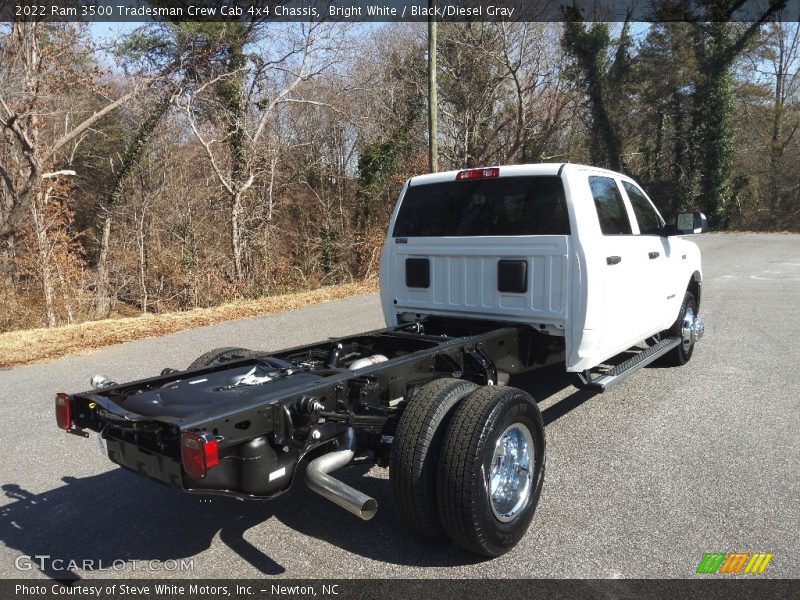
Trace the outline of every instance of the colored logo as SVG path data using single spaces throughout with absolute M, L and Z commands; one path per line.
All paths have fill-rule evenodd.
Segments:
M 706 553 L 695 571 L 699 574 L 709 574 L 713 573 L 728 574 L 762 574 L 773 557 L 773 553 L 759 553 L 739 552 L 727 553 L 722 552 L 718 553 Z

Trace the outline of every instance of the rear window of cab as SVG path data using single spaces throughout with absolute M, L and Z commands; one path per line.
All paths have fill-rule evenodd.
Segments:
M 443 182 L 408 187 L 399 210 L 392 235 L 398 237 L 504 236 L 547 235 L 566 235 L 571 233 L 562 179 L 557 176 L 518 176 Z

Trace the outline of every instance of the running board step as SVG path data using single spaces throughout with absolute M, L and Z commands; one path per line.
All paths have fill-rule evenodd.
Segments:
M 589 382 L 588 387 L 596 391 L 602 392 L 610 388 L 623 380 L 643 367 L 653 362 L 657 359 L 680 345 L 682 341 L 681 338 L 674 337 L 664 339 L 642 351 L 620 364 L 600 374 Z

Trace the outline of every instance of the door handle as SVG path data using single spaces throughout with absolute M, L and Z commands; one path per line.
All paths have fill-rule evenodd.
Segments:
M 606 260 L 608 265 L 615 265 L 620 263 L 622 259 L 620 256 L 608 256 Z
M 661 253 L 657 252 L 649 252 L 648 256 L 649 256 L 650 259 L 655 259 L 659 257 Z

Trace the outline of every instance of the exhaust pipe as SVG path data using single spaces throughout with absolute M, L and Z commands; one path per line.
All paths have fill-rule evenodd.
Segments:
M 323 455 L 310 462 L 306 469 L 306 484 L 310 489 L 364 520 L 369 520 L 376 514 L 377 508 L 376 500 L 327 474 L 342 467 L 351 461 L 355 454 L 355 431 L 352 427 L 347 429 L 341 449 Z

